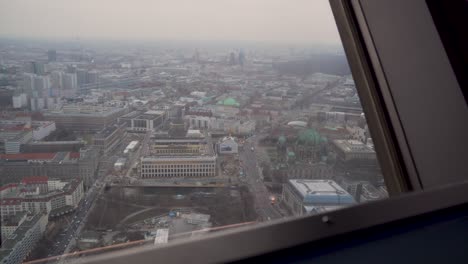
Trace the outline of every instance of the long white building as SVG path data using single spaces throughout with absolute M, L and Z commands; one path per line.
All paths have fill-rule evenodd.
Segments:
M 64 182 L 56 180 L 47 180 L 47 177 L 29 177 L 17 184 L 9 184 L 0 188 L 0 212 L 2 218 L 12 216 L 22 212 L 45 213 L 54 216 L 60 215 L 64 212 L 70 211 L 77 207 L 84 195 L 83 184 L 83 180 L 73 180 L 68 182 Z
M 188 177 L 212 177 L 216 176 L 216 156 L 171 156 L 163 157 L 159 156 L 157 157 L 146 157 L 141 159 L 141 178 L 145 179 L 152 178 L 165 178 Z

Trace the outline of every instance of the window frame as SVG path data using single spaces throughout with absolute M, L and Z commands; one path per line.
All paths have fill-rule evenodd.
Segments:
M 362 204 L 319 215 L 299 217 L 292 219 L 281 219 L 263 223 L 253 226 L 240 227 L 233 230 L 227 230 L 181 241 L 177 241 L 156 247 L 153 245 L 130 248 L 83 258 L 75 259 L 79 263 L 85 262 L 90 264 L 99 263 L 103 264 L 152 263 L 158 260 L 165 263 L 222 263 L 245 260 L 277 251 L 312 242 L 335 237 L 352 232 L 381 226 L 444 209 L 468 204 L 468 181 L 461 184 L 447 186 L 422 192 L 413 192 L 379 201 Z

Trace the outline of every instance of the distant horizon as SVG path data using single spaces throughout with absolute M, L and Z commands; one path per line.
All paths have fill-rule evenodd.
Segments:
M 26 44 L 37 44 L 47 46 L 53 50 L 62 46 L 69 46 L 84 45 L 84 48 L 89 48 L 86 46 L 98 46 L 121 47 L 132 46 L 135 48 L 146 48 L 150 47 L 154 48 L 158 46 L 161 48 L 190 48 L 194 49 L 215 48 L 238 49 L 264 48 L 271 49 L 292 49 L 316 50 L 319 52 L 326 50 L 340 53 L 344 51 L 341 43 L 332 44 L 316 43 L 274 43 L 262 41 L 253 41 L 203 40 L 144 40 L 114 39 L 89 39 L 57 38 L 10 36 L 0 36 L 0 42 L 10 42 Z
M 340 39 L 328 0 L 298 0 L 291 2 L 284 0 L 200 0 L 196 1 L 186 0 L 81 0 L 75 3 L 61 0 L 45 0 L 41 1 L 21 0 L 10 1 L 0 0 L 0 37 L 73 41 L 78 38 L 84 41 L 159 42 L 219 42 L 266 43 L 270 45 L 293 45 L 297 46 L 318 45 L 340 45 Z

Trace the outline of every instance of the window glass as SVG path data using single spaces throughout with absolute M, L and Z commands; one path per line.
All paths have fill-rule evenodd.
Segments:
M 54 0 L 34 1 L 0 1 L 0 161 L 1 263 L 44 262 L 111 251 L 137 245 L 157 245 L 246 225 L 258 225 L 266 221 L 321 213 L 388 197 L 370 133 L 340 40 L 328 1 L 243 0 L 155 1 L 98 1 L 84 0 L 76 2 Z

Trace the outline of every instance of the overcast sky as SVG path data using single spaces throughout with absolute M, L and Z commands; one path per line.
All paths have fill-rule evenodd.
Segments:
M 63 38 L 102 39 L 160 40 L 231 41 L 256 41 L 277 43 L 318 44 L 336 44 L 340 41 L 328 0 L 72 0 L 0 0 L 0 36 L 13 37 Z

